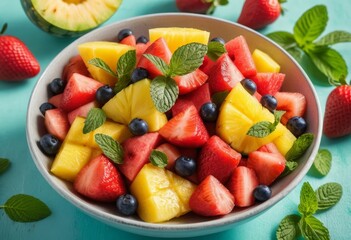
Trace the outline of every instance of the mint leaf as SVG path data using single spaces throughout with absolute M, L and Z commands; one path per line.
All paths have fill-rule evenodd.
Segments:
M 317 188 L 316 193 L 318 204 L 318 210 L 324 210 L 329 208 L 333 206 L 338 203 L 342 196 L 343 191 L 341 185 L 337 183 L 327 183 Z
M 313 164 L 315 168 L 321 175 L 326 176 L 329 172 L 331 168 L 332 162 L 332 156 L 330 152 L 326 149 L 320 149 L 317 154 L 314 160 L 314 162 Z
M 176 76 L 180 76 L 185 75 L 192 72 L 201 66 L 208 49 L 207 45 L 202 44 L 198 43 L 189 43 L 178 48 L 173 54 L 170 61 L 170 75 L 171 77 Z
M 103 125 L 106 120 L 106 115 L 104 111 L 102 109 L 98 108 L 93 108 L 91 109 L 90 109 L 84 123 L 83 132 L 85 134 L 90 132 L 94 130 Z
M 47 205 L 40 200 L 32 196 L 23 194 L 18 194 L 13 196 L 6 201 L 4 205 L 0 206 L 0 208 L 3 208 L 10 219 L 17 222 L 31 222 L 38 221 L 47 217 L 51 214 L 51 212 Z
M 168 160 L 167 156 L 164 152 L 156 150 L 152 150 L 151 154 L 149 158 L 151 163 L 155 166 L 162 168 L 166 167 L 168 162 Z
M 91 59 L 87 62 L 90 64 L 101 69 L 102 69 L 111 75 L 115 77 L 118 77 L 116 73 L 114 72 L 113 71 L 102 59 L 98 58 L 95 58 Z
M 1 174 L 7 170 L 10 165 L 10 161 L 8 159 L 4 158 L 0 158 L 0 174 Z
M 179 91 L 178 87 L 176 83 L 172 78 L 163 76 L 159 76 L 157 77 L 151 81 L 150 90 L 151 96 L 155 106 L 158 111 L 163 112 L 163 113 L 168 111 L 174 104 L 178 96 L 179 92 Z
M 335 50 L 331 48 L 326 48 L 324 51 L 314 52 L 311 51 L 307 52 L 308 55 L 311 59 L 317 68 L 325 75 L 329 78 L 333 80 L 339 80 L 347 76 L 348 72 L 347 67 L 347 65 L 340 53 L 339 53 Z
M 123 162 L 123 158 L 124 152 L 123 154 L 123 149 L 119 142 L 115 141 L 112 137 L 104 134 L 99 133 L 94 136 L 96 142 L 99 146 L 105 155 L 116 164 L 122 164 Z
M 300 229 L 302 234 L 305 239 L 314 240 L 329 240 L 330 238 L 329 232 L 327 228 L 324 226 L 322 222 L 313 216 L 306 216 L 301 219 L 299 223 Z
M 293 145 L 290 149 L 286 154 L 285 157 L 287 161 L 295 161 L 299 159 L 307 150 L 312 143 L 314 139 L 314 135 L 311 133 L 306 133 L 304 134 L 303 134 L 296 139 Z
M 149 54 L 144 54 L 145 57 L 150 61 L 161 71 L 163 75 L 167 76 L 171 75 L 169 74 L 170 70 L 169 66 L 162 58 Z
M 275 130 L 277 125 L 278 125 L 282 116 L 285 112 L 286 111 L 274 111 L 274 115 L 275 121 L 272 123 L 268 121 L 262 121 L 257 123 L 250 127 L 250 128 L 247 133 L 248 136 L 256 137 L 258 138 L 262 138 L 267 136 Z
M 229 92 L 230 91 L 220 91 L 222 92 L 217 92 L 212 95 L 211 97 L 211 101 L 216 104 L 218 108 L 219 108 L 224 101 L 227 96 L 228 96 Z
M 286 161 L 285 167 L 283 172 L 282 173 L 279 177 L 282 177 L 287 175 L 293 171 L 298 167 L 298 163 L 294 161 Z
M 315 44 L 320 45 L 333 45 L 339 43 L 347 42 L 351 42 L 351 33 L 350 33 L 346 31 L 334 31 L 327 34 L 323 37 L 316 41 Z
M 276 232 L 276 236 L 277 240 L 295 240 L 301 234 L 300 231 L 299 226 L 298 224 L 301 218 L 300 216 L 293 214 L 294 215 L 289 215 L 282 219 L 282 220 L 280 223 Z
M 207 55 L 212 61 L 216 61 L 222 54 L 227 52 L 225 47 L 222 43 L 214 41 L 212 41 L 208 43 L 208 46 Z
M 117 65 L 117 76 L 118 80 L 115 85 L 114 90 L 115 94 L 119 92 L 129 85 L 131 81 L 131 75 L 136 65 L 136 51 L 134 50 L 129 50 L 119 58 Z
M 285 49 L 288 50 L 286 49 L 292 48 L 297 46 L 297 44 L 293 34 L 285 31 L 277 31 L 267 34 L 266 36 L 274 41 Z
M 318 202 L 317 197 L 315 192 L 311 186 L 308 182 L 304 182 L 300 192 L 300 203 L 298 206 L 298 210 L 301 214 L 305 216 L 309 216 L 313 214 L 317 211 L 318 207 Z
M 322 5 L 316 5 L 305 12 L 297 21 L 295 25 L 293 30 L 296 41 L 301 48 L 307 43 L 313 42 L 314 40 L 318 38 L 325 29 L 327 25 L 328 19 L 328 15 L 326 6 Z

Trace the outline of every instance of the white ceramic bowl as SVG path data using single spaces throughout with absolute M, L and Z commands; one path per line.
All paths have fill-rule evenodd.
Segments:
M 106 26 L 93 31 L 76 40 L 55 57 L 39 79 L 32 93 L 28 108 L 27 121 L 27 139 L 34 162 L 41 173 L 52 187 L 67 200 L 88 214 L 106 223 L 123 230 L 142 235 L 162 237 L 186 237 L 202 235 L 218 232 L 231 228 L 235 224 L 242 223 L 251 219 L 273 206 L 295 188 L 308 171 L 318 150 L 321 138 L 322 120 L 320 107 L 317 95 L 308 77 L 297 63 L 284 50 L 267 38 L 252 30 L 231 22 L 201 15 L 171 13 L 169 14 L 155 14 L 129 19 Z M 118 215 L 113 207 L 83 199 L 72 190 L 72 185 L 52 175 L 49 171 L 52 161 L 39 150 L 37 142 L 43 134 L 45 130 L 39 107 L 43 102 L 47 101 L 47 85 L 52 79 L 61 75 L 61 71 L 71 56 L 78 54 L 77 45 L 84 42 L 99 40 L 114 40 L 120 29 L 127 28 L 132 29 L 136 36 L 143 35 L 148 35 L 148 29 L 156 27 L 172 27 L 170 26 L 199 28 L 211 32 L 210 38 L 219 36 L 228 41 L 234 37 L 240 35 L 244 35 L 251 49 L 258 48 L 270 54 L 281 66 L 281 71 L 287 75 L 282 90 L 300 92 L 307 97 L 308 107 L 306 118 L 309 125 L 308 131 L 316 135 L 313 144 L 300 160 L 298 168 L 294 172 L 275 183 L 272 187 L 273 196 L 267 201 L 247 208 L 238 208 L 228 215 L 217 218 L 205 218 L 189 214 L 183 217 L 164 223 L 155 224 L 143 222 L 136 217 L 124 217 Z

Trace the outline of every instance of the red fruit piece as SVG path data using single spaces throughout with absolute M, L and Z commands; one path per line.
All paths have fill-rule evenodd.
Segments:
M 351 133 L 351 85 L 343 85 L 337 87 L 333 90 L 332 90 L 327 99 L 325 110 L 323 131 L 326 136 L 330 138 L 333 138 L 345 136 Z
M 258 73 L 254 76 L 250 78 L 256 83 L 257 88 L 257 92 L 262 95 L 271 94 L 269 95 L 274 95 L 279 91 L 280 91 L 282 85 L 285 78 L 285 74 L 281 73 Z
M 166 169 L 172 170 L 174 167 L 175 162 L 177 158 L 181 156 L 181 154 L 178 148 L 175 146 L 168 143 L 164 143 L 160 145 L 155 149 L 162 152 L 166 154 L 167 158 L 167 164 Z
M 238 165 L 241 158 L 241 154 L 237 152 L 233 149 L 226 143 L 217 136 L 213 135 L 202 148 L 197 162 L 197 168 L 198 178 L 200 182 L 208 176 L 212 175 L 218 179 L 222 184 L 226 183 L 233 171 Z
M 251 206 L 255 203 L 255 199 L 253 193 L 254 189 L 259 185 L 258 179 L 254 170 L 249 168 L 245 166 L 238 166 L 233 172 L 231 177 L 227 185 L 228 190 L 231 192 L 234 197 L 235 202 L 234 200 L 236 206 L 242 207 L 246 207 Z
M 149 42 L 147 43 L 137 43 L 135 47 L 136 53 L 137 62 L 139 61 L 142 55 L 150 45 L 151 43 Z
M 254 62 L 248 45 L 244 36 L 240 35 L 240 36 L 236 37 L 225 44 L 225 46 L 229 56 L 232 60 L 236 66 L 244 76 L 244 77 L 249 78 L 256 75 L 257 71 L 256 72 L 256 67 Z
M 244 77 L 242 74 L 232 61 L 227 53 L 221 56 L 221 57 L 217 59 L 215 63 L 211 69 L 208 80 L 211 93 L 214 93 L 224 91 L 230 91 L 237 83 L 241 81 Z
M 169 142 L 175 145 L 183 147 L 200 147 L 208 141 L 209 135 L 205 127 L 199 114 L 194 106 L 190 106 L 190 107 L 181 112 L 168 121 L 158 132 Z
M 69 80 L 64 90 L 60 107 L 65 111 L 69 112 L 94 100 L 96 91 L 99 87 L 103 86 L 103 84 L 91 78 L 85 76 L 78 73 L 74 73 Z
M 247 162 L 247 167 L 251 168 L 255 171 L 258 178 L 260 184 L 269 185 L 274 182 L 274 181 L 284 170 L 286 161 L 283 155 L 279 153 L 273 152 L 275 153 L 260 151 L 257 150 L 250 153 L 249 154 Z
M 273 96 L 276 98 L 277 102 L 277 110 L 281 110 L 286 111 L 282 117 L 281 122 L 286 125 L 287 122 L 291 117 L 298 116 L 302 117 L 305 113 L 307 106 L 307 102 L 305 97 L 303 94 L 295 92 L 278 92 Z
M 91 77 L 90 73 L 89 73 L 85 64 L 81 56 L 79 55 L 77 55 L 70 58 L 69 61 L 65 66 L 62 73 L 62 79 L 66 81 L 68 81 L 73 74 L 74 73 L 78 73 L 85 76 L 90 77 Z
M 213 67 L 213 66 L 215 62 L 216 61 L 211 60 L 206 54 L 204 57 L 204 60 L 201 66 L 200 65 L 200 70 L 202 70 L 205 74 L 209 75 L 212 67 Z
M 162 59 L 167 63 L 168 63 L 169 65 L 172 54 L 167 45 L 167 44 L 163 38 L 160 38 L 155 41 L 145 50 L 144 54 L 150 54 L 158 57 Z M 144 56 L 141 56 L 139 61 L 137 65 L 137 67 L 141 67 L 147 69 L 149 73 L 151 79 L 155 78 L 157 76 L 162 75 L 162 72 L 149 60 Z
M 255 29 L 260 29 L 272 23 L 280 16 L 281 12 L 281 7 L 279 1 L 280 0 L 246 0 L 244 4 L 241 12 L 237 22 L 248 27 Z
M 87 117 L 88 114 L 91 109 L 98 106 L 98 104 L 94 101 L 92 101 L 72 111 L 67 114 L 69 123 L 72 124 L 76 117 L 78 116 L 83 117 Z
M 99 155 L 88 162 L 80 171 L 76 177 L 74 183 L 74 189 L 81 194 L 91 199 L 98 201 L 107 202 L 111 202 L 115 201 L 121 195 L 126 193 L 126 189 L 121 175 L 118 171 L 116 167 L 110 161 L 107 157 L 103 155 Z
M 205 216 L 217 216 L 224 215 L 229 213 L 233 210 L 234 206 L 234 199 L 232 195 L 225 186 L 218 181 L 214 176 L 210 175 L 204 179 L 197 187 L 191 196 L 189 202 L 189 206 L 192 211 L 200 215 Z
M 52 104 L 56 107 L 58 107 L 56 108 L 60 107 L 63 95 L 63 93 L 59 94 L 53 96 L 48 99 L 48 102 Z
M 67 117 L 67 114 L 60 109 L 56 108 L 57 109 L 51 109 L 46 111 L 45 114 L 45 126 L 48 132 L 53 135 L 57 137 L 59 140 L 63 141 L 65 138 L 69 130 L 70 126 L 70 124 Z
M 135 47 L 136 45 L 136 39 L 134 35 L 130 35 L 122 39 L 119 43 Z
M 176 0 L 176 5 L 179 10 L 179 11 L 184 12 L 196 13 L 205 14 L 208 10 L 211 7 L 212 3 L 201 0 Z
M 141 169 L 145 164 L 149 162 L 149 157 L 151 153 L 152 149 L 154 149 L 161 143 L 162 139 L 158 132 L 148 133 L 141 136 L 132 137 L 124 141 L 122 145 L 124 151 L 123 164 L 118 165 L 119 169 L 124 176 L 131 182 L 132 182 Z
M 4 26 L 0 33 L 0 63 L 1 68 L 0 75 L 0 80 L 15 81 L 21 81 L 35 76 L 39 73 L 40 69 L 40 65 L 37 60 L 33 54 L 24 43 L 19 38 L 12 36 L 5 35 L 1 35 L 5 31 L 6 27 Z
M 196 69 L 196 70 L 188 74 L 182 76 L 178 76 L 174 77 L 174 79 L 178 86 L 180 95 L 185 94 L 186 94 L 193 91 L 198 88 L 202 85 L 207 81 L 208 77 L 204 72 L 199 69 Z

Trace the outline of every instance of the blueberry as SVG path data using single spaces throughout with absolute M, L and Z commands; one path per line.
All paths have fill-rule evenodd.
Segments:
M 200 111 L 200 115 L 203 121 L 208 122 L 215 122 L 218 116 L 218 109 L 216 104 L 211 102 L 207 102 L 202 105 Z
M 40 139 L 38 143 L 40 150 L 45 154 L 49 156 L 51 156 L 55 155 L 58 151 L 60 147 L 61 143 L 60 140 L 53 135 L 51 134 L 44 134 Z
M 185 156 L 181 156 L 177 158 L 175 162 L 175 172 L 179 175 L 185 177 L 190 176 L 195 173 L 196 169 L 196 163 L 194 159 Z
M 271 188 L 269 186 L 265 185 L 258 185 L 254 190 L 253 192 L 255 199 L 261 202 L 268 200 L 271 197 L 272 193 Z
M 131 82 L 134 83 L 138 81 L 149 77 L 149 72 L 145 68 L 139 67 L 134 69 L 131 75 Z
M 295 137 L 299 137 L 301 135 L 306 132 L 307 126 L 307 124 L 304 118 L 297 116 L 295 116 L 291 118 L 287 121 L 286 127 L 292 132 Z
M 116 205 L 118 212 L 124 215 L 128 216 L 132 215 L 136 212 L 138 205 L 137 199 L 132 195 L 130 194 L 125 194 L 120 196 L 119 196 L 116 201 Z
M 277 101 L 275 97 L 269 94 L 265 94 L 267 95 L 263 95 L 260 101 L 261 104 L 270 111 L 272 112 L 276 109 L 277 105 Z
M 141 36 L 137 38 L 136 43 L 144 43 L 145 44 L 149 42 L 149 39 L 148 38 L 144 36 Z
M 48 86 L 49 90 L 53 95 L 57 95 L 58 94 L 63 93 L 64 90 L 66 85 L 66 81 L 62 80 L 64 79 L 58 78 L 56 78 L 54 79 L 50 82 Z
M 220 37 L 216 37 L 212 39 L 209 41 L 214 42 L 218 42 L 224 45 L 226 44 L 224 43 L 226 43 L 224 39 Z
M 54 105 L 48 102 L 45 102 L 41 104 L 39 108 L 39 109 L 43 116 L 44 115 L 45 117 L 45 112 L 48 110 L 57 108 L 54 106 Z
M 142 119 L 138 118 L 134 118 L 129 124 L 128 126 L 130 131 L 133 135 L 139 136 L 144 134 L 148 132 L 148 124 Z
M 117 36 L 118 42 L 122 41 L 123 39 L 131 35 L 133 35 L 133 33 L 131 29 L 125 28 L 127 29 L 124 29 L 120 30 Z
M 247 91 L 252 95 L 256 92 L 257 88 L 257 87 L 254 81 L 250 79 L 246 78 L 242 80 L 241 83 L 242 85 L 246 90 Z
M 102 106 L 103 105 L 111 99 L 115 94 L 112 88 L 108 85 L 104 85 L 104 86 L 99 87 L 97 91 L 96 92 L 95 98 L 98 103 Z

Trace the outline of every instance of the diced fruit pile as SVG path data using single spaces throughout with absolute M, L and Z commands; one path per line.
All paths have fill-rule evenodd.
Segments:
M 149 222 L 163 222 L 183 215 L 191 211 L 202 216 L 215 216 L 228 214 L 238 207 L 247 207 L 266 200 L 271 196 L 271 186 L 278 178 L 292 169 L 287 155 L 293 155 L 294 145 L 307 130 L 307 124 L 303 117 L 307 106 L 306 99 L 301 93 L 280 91 L 286 75 L 280 72 L 280 67 L 268 54 L 257 49 L 251 52 L 244 36 L 237 36 L 226 43 L 220 36 L 209 40 L 209 33 L 198 29 L 182 28 L 149 29 L 149 38 L 143 36 L 136 38 L 130 29 L 124 29 L 119 32 L 116 42 L 89 42 L 78 45 L 79 55 L 70 59 L 61 76 L 51 81 L 48 87 L 51 97 L 39 107 L 44 116 L 47 133 L 39 140 L 39 146 L 44 153 L 54 158 L 50 171 L 56 176 L 72 183 L 76 192 L 84 197 L 103 202 L 115 202 L 118 213 L 129 216 L 136 214 L 143 220 Z

